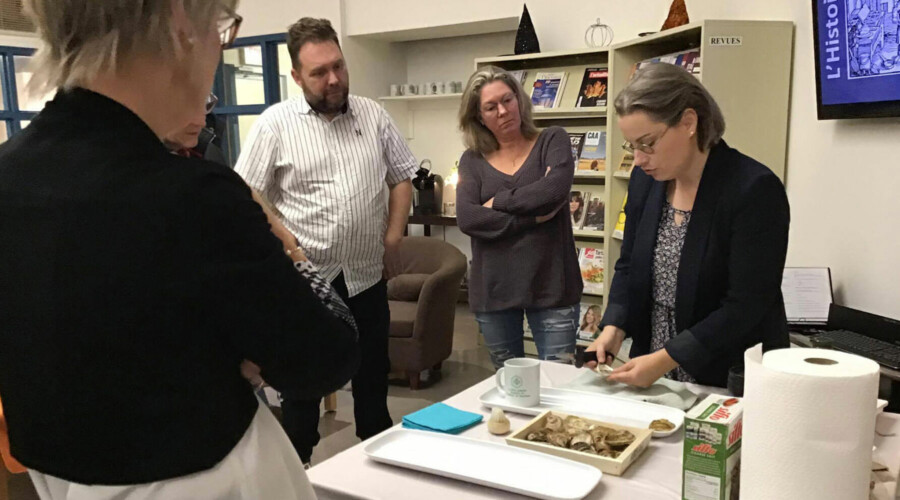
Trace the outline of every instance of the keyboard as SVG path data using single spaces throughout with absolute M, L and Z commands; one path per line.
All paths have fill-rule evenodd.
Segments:
M 900 347 L 890 343 L 876 339 L 847 330 L 830 330 L 811 336 L 817 342 L 825 341 L 830 342 L 835 349 L 863 356 L 873 360 L 882 365 L 900 371 Z

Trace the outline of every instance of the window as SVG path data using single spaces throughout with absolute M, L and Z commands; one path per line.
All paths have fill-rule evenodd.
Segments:
M 0 140 L 4 141 L 24 128 L 43 106 L 49 96 L 42 96 L 35 98 L 28 96 L 25 90 L 31 74 L 28 70 L 28 64 L 35 49 L 16 47 L 0 46 L 0 96 Z
M 221 145 L 230 163 L 234 165 L 251 128 L 263 111 L 268 107 L 300 92 L 290 75 L 290 58 L 287 53 L 284 34 L 241 38 L 236 41 L 234 46 L 223 52 L 222 60 L 217 72 L 214 91 L 219 98 L 219 104 L 214 111 L 217 133 L 222 134 Z

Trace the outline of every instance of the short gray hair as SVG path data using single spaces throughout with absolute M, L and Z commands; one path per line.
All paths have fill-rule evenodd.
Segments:
M 470 78 L 463 93 L 458 117 L 459 127 L 463 134 L 464 143 L 467 148 L 483 155 L 491 153 L 500 148 L 497 140 L 487 127 L 482 123 L 480 106 L 481 102 L 481 91 L 484 86 L 495 81 L 500 81 L 506 84 L 516 96 L 521 122 L 520 130 L 527 139 L 532 139 L 539 134 L 532 117 L 532 106 L 530 98 L 525 92 L 519 81 L 501 68 L 494 66 L 487 66 L 476 71 Z
M 680 121 L 685 110 L 693 109 L 698 115 L 697 138 L 699 149 L 704 152 L 719 142 L 725 131 L 725 120 L 717 103 L 704 86 L 691 74 L 680 67 L 664 63 L 655 63 L 639 70 L 630 82 L 617 96 L 614 104 L 618 116 L 626 116 L 642 110 L 653 120 L 672 127 Z
M 223 9 L 235 10 L 238 0 L 25 0 L 25 10 L 37 28 L 43 42 L 31 67 L 34 73 L 29 84 L 29 91 L 38 94 L 57 87 L 65 89 L 85 84 L 102 71 L 113 71 L 135 54 L 147 53 L 175 58 L 181 53 L 182 45 L 176 37 L 172 27 L 172 15 L 174 2 L 181 2 L 188 17 L 200 31 L 212 25 Z

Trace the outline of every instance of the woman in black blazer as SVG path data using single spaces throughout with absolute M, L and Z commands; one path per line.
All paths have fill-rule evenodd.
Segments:
M 656 64 L 639 71 L 615 101 L 619 125 L 626 139 L 623 149 L 634 153 L 636 168 L 631 177 L 627 200 L 625 233 L 598 339 L 588 349 L 598 351 L 598 359 L 610 361 L 618 352 L 626 335 L 634 338 L 629 362 L 610 373 L 609 380 L 646 387 L 661 377 L 725 387 L 729 368 L 741 363 L 744 350 L 761 342 L 766 350 L 789 346 L 783 300 L 780 288 L 788 241 L 789 207 L 783 184 L 767 167 L 729 147 L 721 138 L 725 127 L 724 118 L 713 98 L 694 76 L 671 64 Z

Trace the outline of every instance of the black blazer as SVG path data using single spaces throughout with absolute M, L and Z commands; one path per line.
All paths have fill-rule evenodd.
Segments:
M 710 152 L 699 186 L 684 244 L 677 276 L 676 307 L 676 324 L 679 334 L 666 344 L 669 355 L 701 384 L 725 387 L 729 367 L 742 363 L 744 350 L 761 342 L 768 349 L 789 346 L 786 318 L 780 289 L 787 248 L 789 221 L 789 207 L 783 183 L 768 168 L 720 141 Z M 610 290 L 609 302 L 601 324 L 620 327 L 633 338 L 632 357 L 650 353 L 651 341 L 652 265 L 658 227 L 666 196 L 666 183 L 656 181 L 636 167 L 629 183 L 624 240 Z
M 320 397 L 342 386 L 354 373 L 359 360 L 353 331 L 329 312 L 293 267 L 243 181 L 226 166 L 172 155 L 142 120 L 120 104 L 84 89 L 58 94 L 23 132 L 0 147 L 0 386 L 13 455 L 27 467 L 70 481 L 91 484 L 136 484 L 167 479 L 209 469 L 223 459 L 240 440 L 258 409 L 257 399 L 238 367 L 244 358 L 257 362 L 265 379 L 278 390 L 308 398 Z

